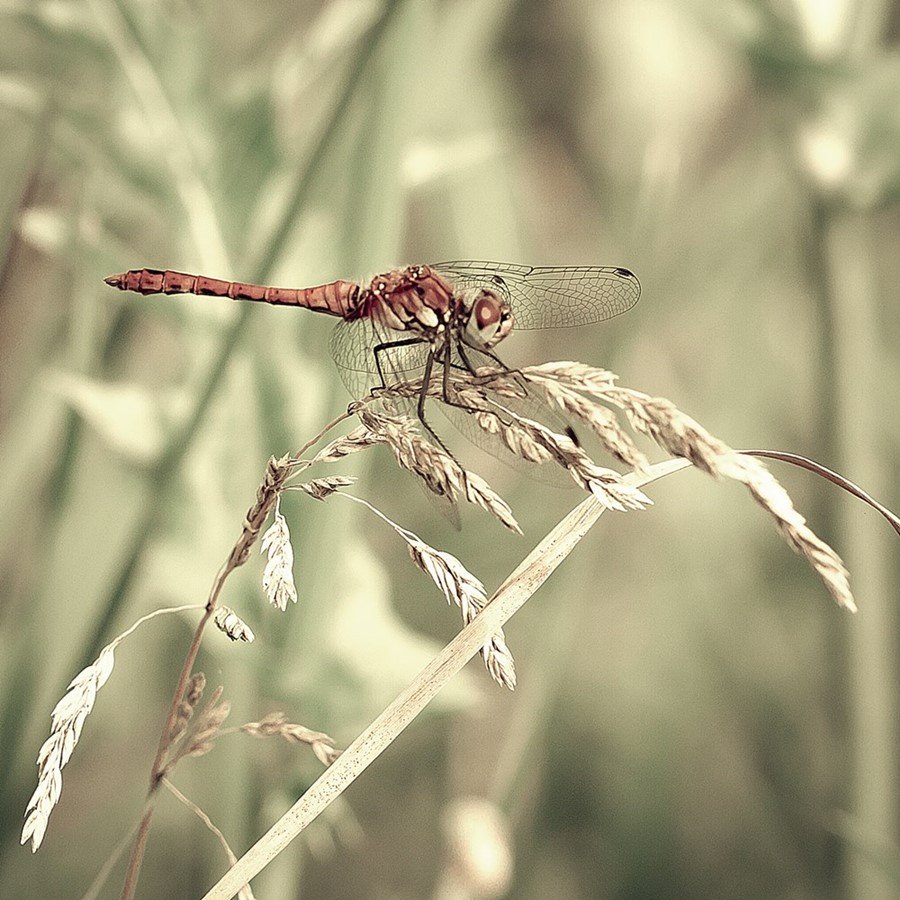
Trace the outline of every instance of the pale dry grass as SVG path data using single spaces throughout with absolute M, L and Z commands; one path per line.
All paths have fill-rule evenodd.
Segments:
M 205 687 L 205 679 L 201 673 L 196 673 L 189 684 L 179 708 L 179 714 L 165 749 L 160 777 L 168 775 L 178 762 L 185 758 L 205 755 L 212 749 L 221 727 L 230 712 L 230 703 L 221 700 L 224 689 L 220 686 L 216 688 L 202 708 L 197 709 Z
M 255 636 L 250 628 L 229 606 L 219 606 L 215 612 L 213 621 L 217 628 L 233 641 L 241 641 L 249 643 L 253 641 Z
M 542 584 L 580 542 L 605 509 L 594 497 L 589 497 L 563 519 L 540 543 L 508 578 L 483 609 L 419 674 L 413 681 L 344 752 L 336 761 L 205 896 L 205 900 L 225 900 L 251 879 L 287 846 L 289 842 L 337 798 L 425 707 L 435 695 L 490 639 Z M 655 464 L 648 473 L 623 476 L 624 483 L 640 488 L 651 481 L 684 467 L 686 463 L 681 460 Z
M 349 494 L 341 493 L 347 498 L 366 507 L 387 524 L 407 543 L 409 555 L 415 564 L 432 579 L 449 603 L 459 607 L 465 626 L 472 622 L 486 604 L 487 597 L 484 585 L 453 555 L 433 548 L 413 533 L 394 522 L 366 500 Z M 512 690 L 516 687 L 516 677 L 513 657 L 506 643 L 502 629 L 498 629 L 485 642 L 481 651 L 488 672 L 497 683 Z
M 383 443 L 390 447 L 398 465 L 416 475 L 431 492 L 454 503 L 461 498 L 478 506 L 491 514 L 506 527 L 517 533 L 522 534 L 509 506 L 482 478 L 467 471 L 447 452 L 423 436 L 413 420 L 405 416 L 392 416 L 376 411 L 364 404 L 358 404 L 357 414 L 369 433 L 371 440 Z
M 794 507 L 786 491 L 759 460 L 734 450 L 680 410 L 669 400 L 618 386 L 612 373 L 575 363 L 553 363 L 524 369 L 521 376 L 539 386 L 546 396 L 559 402 L 573 391 L 579 391 L 622 410 L 631 426 L 637 431 L 651 438 L 658 446 L 675 456 L 687 459 L 692 465 L 717 478 L 729 478 L 745 485 L 755 500 L 772 515 L 778 529 L 790 546 L 805 557 L 820 577 L 838 604 L 852 611 L 857 609 L 850 589 L 848 573 L 838 554 L 809 528 L 804 518 Z
M 21 839 L 23 844 L 30 840 L 33 853 L 39 848 L 43 840 L 52 810 L 58 801 L 62 791 L 62 770 L 69 760 L 79 740 L 85 720 L 93 708 L 98 690 L 105 684 L 113 670 L 114 654 L 112 646 L 107 646 L 93 664 L 82 671 L 72 680 L 66 693 L 53 710 L 51 716 L 51 733 L 38 752 L 38 784 L 28 803 Z

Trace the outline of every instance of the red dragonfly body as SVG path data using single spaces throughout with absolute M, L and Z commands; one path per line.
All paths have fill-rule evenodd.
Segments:
M 608 319 L 629 309 L 640 297 L 640 283 L 630 270 L 616 267 L 532 267 L 490 262 L 464 261 L 396 269 L 372 279 L 368 286 L 342 280 L 303 289 L 269 287 L 143 267 L 104 279 L 113 287 L 143 294 L 197 294 L 302 307 L 341 318 L 330 345 L 344 380 L 352 392 L 418 376 L 423 378 L 417 413 L 428 431 L 438 440 L 424 418 L 425 399 L 435 364 L 444 372 L 444 403 L 457 406 L 447 392 L 447 374 L 452 367 L 474 372 L 478 365 L 506 369 L 492 350 L 515 327 L 527 329 L 584 325 Z
M 394 270 L 373 279 L 367 289 L 356 283 L 340 280 L 315 287 L 296 289 L 256 285 L 237 281 L 228 281 L 167 270 L 139 269 L 106 278 L 106 283 L 123 290 L 146 294 L 190 294 L 228 297 L 232 299 L 264 302 L 275 305 L 302 307 L 349 320 L 368 318 L 395 331 L 416 331 L 427 334 L 449 324 L 460 313 L 458 300 L 451 285 L 430 268 L 423 266 L 412 266 L 402 270 Z

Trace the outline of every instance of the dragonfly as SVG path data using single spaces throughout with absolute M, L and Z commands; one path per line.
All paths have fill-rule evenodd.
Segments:
M 422 379 L 415 408 L 419 420 L 437 444 L 447 449 L 426 419 L 425 406 L 433 378 L 441 371 L 441 398 L 448 407 L 457 407 L 448 383 L 451 371 L 458 368 L 474 375 L 485 366 L 509 372 L 494 350 L 514 329 L 528 330 L 589 325 L 610 319 L 632 308 L 642 293 L 639 280 L 629 269 L 615 266 L 539 267 L 484 261 L 451 261 L 429 265 L 412 265 L 375 276 L 368 284 L 342 280 L 306 288 L 282 288 L 149 268 L 134 269 L 104 279 L 111 287 L 143 294 L 192 294 L 305 308 L 342 319 L 331 338 L 331 351 L 346 386 L 354 396 L 403 380 Z

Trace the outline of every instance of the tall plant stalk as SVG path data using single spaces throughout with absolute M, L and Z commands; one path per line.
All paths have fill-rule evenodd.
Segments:
M 898 754 L 896 728 L 898 710 L 896 698 L 896 618 L 891 581 L 892 556 L 888 533 L 861 528 L 856 510 L 842 503 L 837 511 L 841 545 L 846 549 L 847 562 L 857 574 L 860 593 L 866 597 L 866 611 L 850 634 L 850 719 L 853 755 L 852 812 L 866 830 L 890 843 L 897 843 L 896 799 Z M 873 275 L 871 219 L 863 212 L 837 212 L 830 218 L 825 236 L 833 323 L 833 359 L 837 414 L 835 434 L 840 467 L 853 472 L 877 494 L 887 496 L 888 474 L 879 463 L 883 416 L 875 375 L 882 371 L 877 355 L 880 344 L 877 315 L 879 293 Z M 871 861 L 853 853 L 848 871 L 851 897 L 868 898 L 896 896 L 896 883 Z

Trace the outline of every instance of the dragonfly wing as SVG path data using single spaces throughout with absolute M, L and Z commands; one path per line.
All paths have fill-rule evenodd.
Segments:
M 612 318 L 628 310 L 638 301 L 641 291 L 640 282 L 630 270 L 619 267 L 533 267 L 489 261 L 451 261 L 435 264 L 432 268 L 452 281 L 456 289 L 487 288 L 505 295 L 512 308 L 516 327 L 523 329 L 558 328 L 592 324 Z
M 364 397 L 374 389 L 382 386 L 374 351 L 377 346 L 405 340 L 404 334 L 376 323 L 368 318 L 339 322 L 330 336 L 330 349 L 343 383 L 354 398 Z M 424 342 L 400 346 L 389 346 L 379 352 L 379 360 L 387 386 L 400 381 L 413 380 L 422 374 L 430 347 Z

